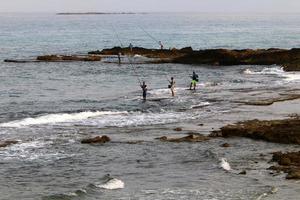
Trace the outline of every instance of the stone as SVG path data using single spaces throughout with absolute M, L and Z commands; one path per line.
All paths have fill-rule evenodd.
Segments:
M 206 136 L 198 134 L 199 135 L 195 135 L 191 134 L 189 135 L 184 137 L 178 138 L 168 138 L 165 136 L 159 138 L 155 138 L 160 140 L 162 141 L 169 142 L 181 143 L 179 142 L 201 142 L 209 140 L 210 138 Z
M 93 138 L 84 139 L 80 142 L 83 144 L 87 144 L 98 143 L 104 143 L 109 142 L 112 140 L 107 136 L 105 135 L 101 137 L 99 136 L 97 136 Z
M 241 175 L 246 175 L 248 173 L 244 170 L 239 173 Z
M 19 143 L 17 142 L 19 141 L 11 140 L 7 140 L 5 141 L 1 141 L 0 144 L 0 148 L 3 148 L 11 145 Z
M 178 127 L 173 130 L 175 131 L 182 131 L 183 129 L 179 127 Z
M 220 146 L 226 148 L 231 147 L 231 145 L 227 143 L 225 143 Z

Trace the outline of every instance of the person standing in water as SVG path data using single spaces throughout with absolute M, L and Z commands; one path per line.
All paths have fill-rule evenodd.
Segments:
M 171 91 L 173 98 L 175 95 L 175 82 L 173 77 L 170 78 L 172 79 L 168 82 L 170 83 L 169 87 Z
M 164 47 L 161 41 L 159 41 L 160 49 L 163 50 L 164 48 Z
M 199 77 L 198 76 L 195 72 L 196 71 L 193 71 L 193 75 L 191 76 L 192 80 L 190 85 L 190 89 L 191 91 L 193 86 L 193 90 L 196 90 L 196 86 L 198 81 L 199 81 Z
M 121 53 L 119 51 L 118 56 L 118 64 L 121 65 Z
M 133 47 L 132 42 L 131 44 L 130 42 L 129 46 L 131 53 L 133 49 Z
M 142 85 L 139 86 L 142 88 L 143 94 L 143 100 L 146 101 L 147 91 L 147 84 L 146 86 L 145 82 L 144 80 Z

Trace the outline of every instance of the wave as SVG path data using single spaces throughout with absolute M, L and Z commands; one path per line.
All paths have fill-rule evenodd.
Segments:
M 197 117 L 192 114 L 181 113 L 177 112 L 155 113 L 130 112 L 106 111 L 94 111 L 96 112 L 89 111 L 84 112 L 76 113 L 70 113 L 50 114 L 35 118 L 26 118 L 24 119 L 0 124 L 0 127 L 11 128 L 22 128 L 30 126 L 45 125 L 58 125 L 71 126 L 76 125 L 89 126 L 93 126 L 101 128 L 106 127 L 118 127 L 137 126 L 150 125 L 172 123 L 179 121 L 183 119 L 193 119 Z
M 75 113 L 71 114 L 67 113 L 53 114 L 46 115 L 35 118 L 27 118 L 10 122 L 0 124 L 0 127 L 14 127 L 16 128 L 26 126 L 38 125 L 45 124 L 51 124 L 67 122 L 73 122 L 82 120 L 87 119 L 93 117 L 108 115 L 122 114 L 126 114 L 128 112 L 122 112 L 102 111 L 96 111 L 94 112 L 90 111 L 86 111 L 84 112 Z
M 244 70 L 243 74 L 254 75 L 276 75 L 280 77 L 284 78 L 284 80 L 289 82 L 292 81 L 299 81 L 300 79 L 300 73 L 298 72 L 285 72 L 282 67 L 273 67 L 269 68 L 263 68 L 262 70 L 258 71 L 254 71 L 250 69 L 248 69 Z
M 96 187 L 109 190 L 123 189 L 125 185 L 123 181 L 115 178 L 112 178 L 110 179 L 106 182 L 103 184 L 95 185 Z
M 283 75 L 285 73 L 282 67 L 276 67 L 268 68 L 266 67 L 259 71 L 254 71 L 250 69 L 248 69 L 244 70 L 243 74 L 256 75 Z

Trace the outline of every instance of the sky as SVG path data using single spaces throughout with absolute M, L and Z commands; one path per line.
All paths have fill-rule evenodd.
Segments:
M 267 13 L 278 12 L 291 13 L 296 12 L 300 12 L 300 0 L 0 0 L 0 12 L 93 12 L 167 12 L 263 12 Z

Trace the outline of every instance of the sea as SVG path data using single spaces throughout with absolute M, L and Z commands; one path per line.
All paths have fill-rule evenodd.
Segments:
M 283 72 L 282 66 L 275 65 L 267 66 L 222 66 L 171 64 L 148 64 L 143 62 L 118 64 L 115 58 L 99 62 L 5 63 L 3 59 L 33 59 L 37 56 L 48 54 L 85 55 L 89 51 L 128 45 L 150 48 L 159 48 L 158 41 L 162 41 L 164 48 L 180 48 L 191 46 L 194 50 L 223 48 L 236 49 L 300 48 L 300 13 L 252 14 L 240 13 L 153 13 L 92 15 L 57 15 L 53 13 L 0 13 L 0 141 L 14 140 L 19 142 L 0 149 L 0 200 L 32 199 L 51 200 L 109 200 L 113 199 L 132 200 L 156 200 L 177 199 L 222 200 L 299 199 L 299 182 L 285 180 L 285 174 L 271 174 L 267 168 L 274 164 L 269 162 L 274 151 L 299 150 L 299 146 L 270 143 L 242 138 L 223 139 L 219 138 L 197 143 L 169 143 L 154 139 L 160 137 L 183 137 L 189 134 L 207 134 L 225 125 L 244 120 L 257 119 L 281 119 L 300 112 L 300 101 L 296 100 L 265 106 L 253 106 L 244 104 L 253 101 L 262 101 L 286 95 L 299 94 L 300 72 Z M 103 144 L 81 144 L 81 139 L 105 135 L 111 138 L 111 142 Z M 193 70 L 200 76 L 196 91 L 188 90 Z M 148 101 L 143 101 L 139 81 L 145 81 L 148 87 Z M 176 94 L 173 98 L 167 84 L 169 77 L 174 77 L 176 84 Z M 225 157 L 233 170 L 226 171 L 220 167 L 220 160 Z M 219 146 L 226 142 L 231 144 L 228 149 Z M 137 60 L 142 59 L 141 55 L 134 55 Z M 246 175 L 238 174 L 245 169 Z M 183 131 L 174 131 L 179 127 Z

